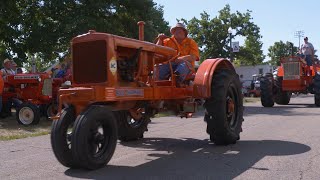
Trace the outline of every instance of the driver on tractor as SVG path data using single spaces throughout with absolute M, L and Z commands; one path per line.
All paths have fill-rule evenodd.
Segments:
M 314 55 L 314 49 L 313 45 L 309 42 L 308 41 L 308 37 L 305 37 L 304 40 L 304 44 L 301 45 L 301 49 L 300 50 L 302 54 L 302 58 L 304 58 L 306 62 L 306 63 L 308 66 L 312 66 L 313 65 Z
M 199 61 L 199 51 L 197 43 L 192 39 L 187 37 L 188 33 L 187 29 L 186 29 L 184 24 L 180 23 L 177 23 L 176 26 L 172 27 L 170 31 L 172 35 L 171 37 L 167 37 L 167 36 L 163 34 L 159 34 L 157 44 L 165 46 L 172 48 L 176 50 L 180 53 L 179 57 L 171 63 L 174 74 L 178 75 L 177 83 L 181 84 L 185 81 L 188 75 L 192 74 L 195 70 L 194 71 L 195 65 L 195 61 Z M 159 79 L 162 80 L 168 79 L 170 75 L 170 64 L 162 64 L 159 68 Z
M 309 42 L 308 41 L 308 37 L 305 37 L 304 40 L 304 44 L 302 44 L 300 49 L 299 52 L 303 54 L 300 55 L 301 58 L 305 60 L 305 64 L 306 63 L 308 67 L 313 66 L 313 69 L 315 73 L 317 72 L 314 61 L 314 49 L 313 45 Z M 307 74 L 311 74 L 310 70 L 311 69 L 307 68 Z

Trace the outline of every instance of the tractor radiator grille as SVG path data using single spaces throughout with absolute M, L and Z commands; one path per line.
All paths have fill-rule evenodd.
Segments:
M 43 95 L 48 96 L 52 96 L 52 79 L 45 79 L 43 84 L 42 93 Z
M 300 62 L 291 62 L 289 63 L 283 63 L 284 73 L 284 78 L 283 78 L 284 80 L 299 79 L 300 77 Z
M 106 40 L 97 40 L 95 41 L 83 42 L 74 44 L 72 49 L 73 63 L 73 78 L 74 82 L 78 84 L 93 83 L 101 83 L 107 81 L 107 71 L 106 73 L 107 65 L 107 57 Z

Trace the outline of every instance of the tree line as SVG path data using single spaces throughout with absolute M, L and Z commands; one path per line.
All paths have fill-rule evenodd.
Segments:
M 131 38 L 138 38 L 138 33 L 137 22 L 141 20 L 146 21 L 145 32 L 145 40 L 152 42 L 159 32 L 169 35 L 169 23 L 163 18 L 163 6 L 157 4 L 151 0 L 97 0 L 93 1 L 81 0 L 61 0 L 57 1 L 49 0 L 3 0 L 0 5 L 0 59 L 12 58 L 21 66 L 30 64 L 30 59 L 35 58 L 38 68 L 42 70 L 59 60 L 63 59 L 70 54 L 70 42 L 73 37 L 88 32 L 88 30 L 93 29 L 100 32 L 104 32 Z M 228 4 L 224 8 L 219 11 L 217 16 L 211 18 L 207 12 L 200 13 L 200 18 L 192 18 L 191 20 L 181 19 L 176 19 L 185 22 L 189 31 L 189 35 L 198 43 L 201 53 L 201 60 L 209 58 L 219 57 L 230 58 L 230 41 L 228 29 L 230 27 L 235 30 L 231 38 L 240 37 L 244 38 L 244 43 L 240 48 L 240 52 L 234 54 L 235 63 L 242 65 L 252 65 L 261 64 L 265 58 L 262 51 L 262 45 L 260 29 L 252 20 L 251 11 L 247 10 L 245 13 L 237 12 L 232 13 Z

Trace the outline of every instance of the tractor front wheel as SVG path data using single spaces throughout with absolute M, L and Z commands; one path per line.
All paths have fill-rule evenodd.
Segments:
M 18 123 L 26 126 L 31 125 L 35 125 L 39 123 L 40 119 L 40 112 L 39 108 L 35 105 L 31 103 L 27 102 L 23 102 L 17 109 L 16 114 L 16 119 L 18 122 Z
M 216 71 L 213 76 L 212 80 L 211 93 L 211 97 L 207 99 L 204 105 L 206 112 L 205 119 L 204 119 L 207 123 L 207 132 L 210 136 L 210 140 L 214 142 L 217 145 L 224 145 L 233 144 L 240 139 L 240 132 L 242 131 L 243 113 L 243 102 L 241 90 L 241 86 L 239 78 L 237 74 L 233 71 L 225 69 L 221 69 Z
M 288 105 L 290 101 L 291 97 L 291 94 L 288 92 L 282 90 L 282 77 L 278 77 L 275 81 L 276 89 L 277 87 L 276 92 L 274 96 L 274 100 L 277 104 L 282 105 Z
M 72 156 L 71 145 L 72 130 L 75 119 L 75 111 L 72 105 L 63 110 L 59 119 L 60 120 L 53 120 L 51 134 L 51 143 L 53 151 L 58 161 L 63 165 L 67 167 L 76 167 L 76 164 Z
M 261 96 L 261 100 L 262 106 L 267 107 L 273 107 L 274 105 L 273 94 L 273 90 L 272 77 L 264 76 L 260 78 L 260 82 Z
M 73 157 L 77 162 L 80 167 L 88 169 L 97 169 L 102 167 L 106 165 L 110 160 L 115 150 L 118 137 L 118 131 L 117 122 L 112 112 L 103 106 L 93 105 L 85 111 L 79 115 L 75 122 L 71 144 L 72 153 Z
M 316 74 L 313 81 L 314 87 L 314 93 L 315 105 L 318 107 L 320 107 L 320 75 L 316 73 Z

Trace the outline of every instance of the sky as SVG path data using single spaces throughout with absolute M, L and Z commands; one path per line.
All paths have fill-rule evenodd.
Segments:
M 156 4 L 164 6 L 164 19 L 169 22 L 169 26 L 173 26 L 177 23 L 176 19 L 183 18 L 190 21 L 193 17 L 200 18 L 200 13 L 206 11 L 212 19 L 218 15 L 218 11 L 225 7 L 226 3 L 230 5 L 232 13 L 237 11 L 244 13 L 248 10 L 253 11 L 251 12 L 252 20 L 250 20 L 260 27 L 260 32 L 262 36 L 263 50 L 264 54 L 267 55 L 269 47 L 281 40 L 285 42 L 288 41 L 293 42 L 295 46 L 299 46 L 299 39 L 294 36 L 295 32 L 300 30 L 304 31 L 304 36 L 309 37 L 309 42 L 313 44 L 314 48 L 318 50 L 320 47 L 320 25 L 319 21 L 320 13 L 320 0 L 314 0 L 302 1 L 300 0 L 153 0 Z M 234 40 L 240 42 L 240 46 L 243 45 L 243 40 L 239 38 Z M 303 42 L 303 36 L 300 40 L 301 45 Z M 269 60 L 267 56 L 265 60 Z

